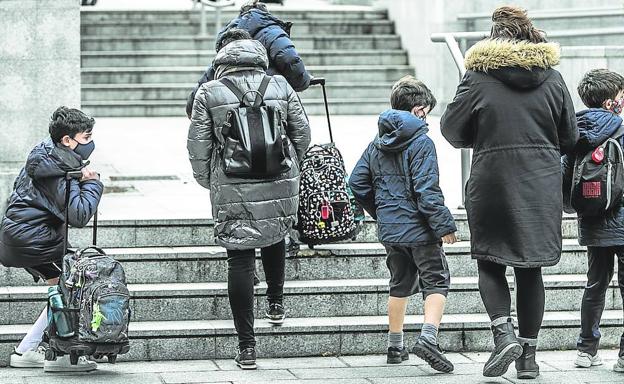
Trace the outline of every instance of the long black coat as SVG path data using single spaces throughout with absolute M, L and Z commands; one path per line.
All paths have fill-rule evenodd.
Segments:
M 466 189 L 466 206 L 471 234 L 472 258 L 509 266 L 530 268 L 554 265 L 559 261 L 562 247 L 562 184 L 560 156 L 572 150 L 578 137 L 574 108 L 565 83 L 560 74 L 551 67 L 559 62 L 559 47 L 554 44 L 485 40 L 473 46 L 466 56 L 467 72 L 458 88 L 454 101 L 449 105 L 441 120 L 442 134 L 454 146 L 460 148 L 473 148 L 472 170 Z
M 35 147 L 30 154 L 26 163 L 15 182 L 14 190 L 10 197 L 9 204 L 0 226 L 0 263 L 8 267 L 28 267 L 41 265 L 59 260 L 63 255 L 63 231 L 66 183 L 64 177 L 67 172 L 80 169 L 81 165 L 80 157 L 72 151 L 55 145 L 48 139 Z M 103 184 L 96 179 L 83 182 L 72 180 L 70 186 L 69 225 L 77 227 L 85 227 L 96 211 L 103 192 Z

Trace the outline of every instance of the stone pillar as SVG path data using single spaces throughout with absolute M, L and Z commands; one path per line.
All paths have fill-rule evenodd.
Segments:
M 48 135 L 48 123 L 53 110 L 62 105 L 80 108 L 80 8 L 78 0 L 0 0 L 0 80 L 0 208 L 2 213 L 15 177 L 24 163 L 31 148 Z

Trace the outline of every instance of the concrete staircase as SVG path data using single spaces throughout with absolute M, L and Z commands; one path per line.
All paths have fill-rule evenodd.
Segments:
M 123 360 L 169 360 L 174 356 L 178 359 L 232 358 L 236 342 L 227 295 L 227 267 L 225 250 L 214 245 L 211 220 L 168 220 L 112 221 L 103 221 L 99 231 L 100 243 L 113 256 L 123 262 L 130 284 L 133 321 L 131 327 L 132 350 Z M 297 257 L 287 259 L 285 301 L 288 317 L 283 327 L 272 327 L 263 319 L 266 285 L 262 284 L 256 291 L 256 322 L 259 354 L 264 357 L 381 353 L 385 350 L 387 283 L 384 248 L 376 241 L 374 222 L 367 222 L 356 241 L 318 247 L 313 250 L 303 249 Z M 465 214 L 456 213 L 461 243 L 445 247 L 452 276 L 452 287 L 441 332 L 441 346 L 450 351 L 481 351 L 490 348 L 489 323 L 479 296 L 475 261 L 470 260 L 469 234 Z M 563 222 L 564 248 L 561 261 L 557 266 L 544 269 L 546 286 L 547 310 L 540 342 L 541 349 L 568 349 L 574 347 L 579 325 L 579 306 L 585 280 L 586 257 L 584 248 L 576 243 L 576 220 L 567 216 Z M 33 286 L 32 279 L 23 270 L 0 268 L 0 280 L 7 286 L 0 287 L 0 358 L 5 358 L 44 305 L 46 286 Z M 608 293 L 602 330 L 604 347 L 617 346 L 622 328 L 622 304 L 614 282 Z M 410 304 L 406 329 L 409 333 L 408 340 L 412 340 L 422 321 L 421 297 L 415 297 Z M 88 244 L 90 232 L 87 228 L 73 231 L 74 244 Z M 262 269 L 258 260 L 258 270 L 262 280 Z
M 186 96 L 214 57 L 214 36 L 199 37 L 199 12 L 184 11 L 101 11 L 84 10 L 81 15 L 82 75 L 82 107 L 96 117 L 127 116 L 183 116 Z M 406 52 L 401 47 L 400 37 L 394 33 L 394 26 L 384 11 L 284 11 L 275 12 L 280 18 L 293 22 L 292 37 L 309 70 L 315 77 L 327 77 L 331 112 L 335 114 L 375 114 L 388 107 L 388 97 L 392 83 L 407 74 L 414 74 L 414 69 L 409 66 Z M 309 114 L 324 114 L 320 89 L 314 87 L 300 94 Z M 237 14 L 226 11 L 224 19 L 229 20 Z M 210 23 L 207 30 L 213 33 L 215 27 Z

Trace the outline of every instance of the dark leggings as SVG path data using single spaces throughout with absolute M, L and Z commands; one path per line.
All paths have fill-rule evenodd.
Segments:
M 541 272 L 541 268 L 514 268 L 516 289 L 516 301 L 519 336 L 525 338 L 533 339 L 537 338 L 543 320 L 545 297 L 544 286 Z M 509 286 L 505 275 L 506 271 L 506 266 L 486 261 L 478 260 L 479 288 L 481 297 L 491 321 L 501 317 L 509 317 L 511 310 L 511 298 Z
M 248 250 L 228 250 L 228 293 L 230 305 L 239 341 L 239 348 L 255 347 L 255 338 L 253 326 L 254 322 L 254 293 L 255 249 Z M 283 297 L 285 258 L 285 244 L 283 240 L 279 243 L 261 249 L 262 262 L 267 285 L 267 298 L 270 303 L 282 303 Z

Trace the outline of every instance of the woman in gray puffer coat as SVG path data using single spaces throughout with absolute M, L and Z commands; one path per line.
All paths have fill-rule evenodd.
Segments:
M 228 250 L 228 292 L 236 329 L 239 337 L 239 353 L 236 359 L 241 368 L 255 368 L 255 339 L 253 329 L 253 281 L 255 266 L 255 249 L 260 248 L 268 287 L 267 294 L 269 305 L 267 312 L 270 321 L 280 324 L 284 319 L 283 296 L 285 253 L 284 238 L 295 223 L 298 205 L 299 173 L 298 159 L 302 158 L 310 142 L 310 129 L 306 114 L 296 93 L 282 76 L 273 76 L 264 95 L 265 105 L 279 108 L 286 117 L 287 144 L 294 159 L 291 169 L 277 177 L 266 179 L 252 179 L 236 178 L 226 175 L 223 168 L 223 156 L 218 143 L 223 140 L 222 127 L 226 120 L 228 111 L 239 106 L 239 99 L 218 79 L 227 78 L 243 93 L 259 88 L 268 66 L 268 57 L 265 49 L 260 42 L 252 40 L 238 40 L 230 43 L 220 50 L 215 59 L 216 79 L 202 85 L 195 97 L 188 139 L 188 150 L 195 178 L 199 184 L 210 190 L 216 242 Z M 247 97 L 253 98 L 256 94 L 252 92 Z

